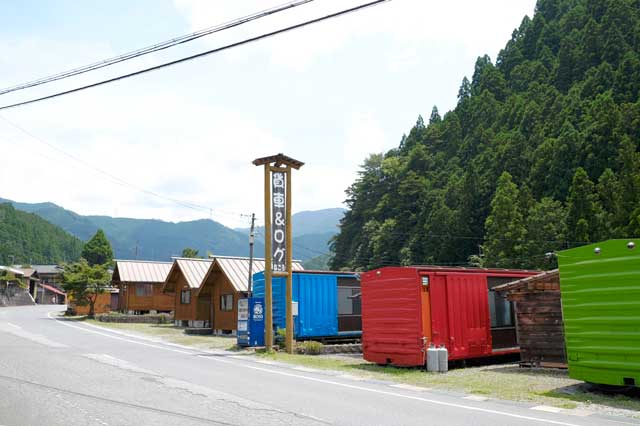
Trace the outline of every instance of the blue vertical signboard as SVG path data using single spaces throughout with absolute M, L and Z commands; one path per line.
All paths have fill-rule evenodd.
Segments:
M 264 302 L 262 298 L 245 298 L 238 300 L 238 313 L 237 340 L 238 346 L 264 346 Z

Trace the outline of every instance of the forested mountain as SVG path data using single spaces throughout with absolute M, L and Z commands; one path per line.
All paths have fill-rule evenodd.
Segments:
M 177 256 L 187 247 L 197 249 L 202 256 L 206 256 L 207 252 L 223 255 L 248 256 L 248 229 L 233 230 L 217 222 L 208 219 L 176 223 L 150 219 L 115 218 L 107 216 L 83 216 L 52 203 L 23 203 L 6 200 L 0 198 L 0 202 L 9 202 L 17 209 L 33 213 L 58 226 L 75 236 L 85 241 L 92 237 L 98 229 L 103 229 L 113 248 L 116 258 L 136 258 L 137 249 L 137 258 L 151 260 L 170 260 L 171 256 Z M 296 259 L 307 260 L 328 252 L 328 242 L 337 231 L 337 224 L 343 214 L 343 209 L 326 209 L 312 212 L 301 212 L 293 215 L 294 237 L 293 255 Z M 256 240 L 255 251 L 257 257 L 264 256 L 264 237 L 260 232 Z
M 435 106 L 427 124 L 421 117 L 395 150 L 367 158 L 358 178 L 347 190 L 347 211 L 333 244 L 332 268 L 369 268 L 392 264 L 481 264 L 486 266 L 547 268 L 554 266 L 555 259 L 544 254 L 555 250 L 612 237 L 640 236 L 640 161 L 638 151 L 640 139 L 640 0 L 539 0 L 533 18 L 525 17 L 494 62 L 486 55 L 477 59 L 471 80 L 464 78 L 459 90 L 457 106 L 442 117 Z
M 75 261 L 79 258 L 82 248 L 82 242 L 58 227 L 46 221 L 39 216 L 14 209 L 13 205 L 0 203 L 0 264 L 5 265 L 12 263 L 19 264 L 43 264 Z

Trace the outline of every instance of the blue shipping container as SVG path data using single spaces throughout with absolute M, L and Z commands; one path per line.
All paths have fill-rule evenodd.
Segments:
M 305 338 L 338 336 L 338 277 L 355 278 L 354 274 L 344 275 L 320 273 L 306 273 L 302 271 L 293 273 L 292 287 L 293 293 L 293 302 L 298 304 L 298 315 L 294 317 L 294 335 L 296 339 Z M 286 328 L 285 307 L 285 301 L 286 279 L 282 277 L 273 277 L 272 282 L 273 310 L 273 321 L 275 328 Z M 254 273 L 253 282 L 253 297 L 264 298 L 264 272 Z

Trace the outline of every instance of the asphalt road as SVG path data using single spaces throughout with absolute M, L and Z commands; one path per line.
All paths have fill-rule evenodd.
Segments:
M 605 425 L 640 424 L 632 420 L 595 415 L 586 417 L 533 410 L 526 405 L 497 401 L 473 401 L 459 395 L 417 390 L 394 386 L 390 383 L 364 381 L 338 375 L 264 363 L 225 353 L 213 354 L 125 335 L 85 324 L 51 318 L 49 313 L 62 310 L 58 305 L 0 309 L 0 426 L 45 425 L 235 425 L 472 425 Z

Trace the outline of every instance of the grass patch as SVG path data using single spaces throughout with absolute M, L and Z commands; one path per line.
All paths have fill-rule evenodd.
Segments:
M 588 404 L 596 404 L 616 408 L 639 411 L 638 417 L 640 417 L 640 390 L 621 393 L 603 392 L 582 383 L 576 386 L 563 389 L 552 390 L 545 393 L 545 396 L 558 399 L 573 401 L 573 403 Z
M 185 335 L 183 327 L 178 327 L 172 324 L 157 324 L 135 323 L 110 323 L 87 319 L 87 323 L 107 328 L 124 331 L 131 332 L 162 339 L 169 342 L 194 347 L 198 349 L 228 349 L 233 350 L 236 346 L 236 339 L 231 337 L 225 337 L 206 335 Z
M 332 356 L 309 356 L 276 352 L 278 353 L 257 353 L 257 356 L 271 360 L 290 363 L 318 369 L 333 370 L 372 379 L 386 380 L 418 386 L 480 395 L 500 399 L 548 405 L 566 409 L 572 409 L 596 404 L 619 409 L 640 410 L 640 397 L 623 395 L 594 393 L 581 382 L 569 378 L 566 370 L 521 368 L 514 364 L 508 364 L 452 369 L 447 374 L 432 373 L 416 368 L 405 368 L 377 365 L 355 358 Z

